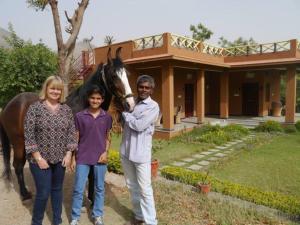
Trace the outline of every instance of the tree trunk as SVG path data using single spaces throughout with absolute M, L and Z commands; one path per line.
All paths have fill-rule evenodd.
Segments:
M 65 14 L 69 23 L 69 27 L 65 31 L 70 34 L 68 40 L 64 44 L 63 40 L 59 14 L 58 9 L 58 0 L 48 0 L 49 5 L 50 4 L 53 17 L 55 31 L 58 51 L 58 64 L 59 66 L 58 71 L 58 75 L 64 80 L 65 84 L 65 94 L 68 95 L 68 85 L 70 81 L 69 72 L 71 64 L 71 61 L 76 43 L 77 38 L 82 24 L 84 13 L 90 0 L 83 0 L 79 3 L 77 8 L 74 12 L 73 17 L 69 18 L 66 11 Z

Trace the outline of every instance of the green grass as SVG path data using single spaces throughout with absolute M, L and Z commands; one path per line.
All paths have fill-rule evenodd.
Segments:
M 159 160 L 161 166 L 166 165 L 173 162 L 178 159 L 187 157 L 192 156 L 190 155 L 203 151 L 213 145 L 204 143 L 200 144 L 188 144 L 172 140 L 170 141 L 162 140 L 158 140 L 154 139 L 153 142 L 153 146 L 152 150 L 153 152 L 152 158 L 155 158 Z M 111 149 L 117 150 L 118 151 L 120 147 L 121 137 L 121 135 L 113 135 L 112 138 L 112 142 Z
M 288 224 L 291 225 L 296 223 L 283 219 L 275 218 L 267 215 L 265 211 L 258 212 L 256 208 L 246 207 L 239 203 L 232 204 L 224 199 L 217 198 L 208 198 L 197 192 L 191 190 L 184 185 L 174 183 L 154 182 L 154 192 L 155 196 L 158 220 L 160 225 L 204 225 L 208 224 L 213 225 L 240 225 L 245 224 L 257 225 L 261 224 L 278 225 Z
M 210 174 L 222 180 L 225 179 L 237 183 L 255 187 L 265 191 L 273 191 L 295 196 L 300 198 L 300 135 L 296 133 L 287 135 L 276 136 L 271 139 L 266 139 L 262 141 L 266 143 L 259 146 L 245 150 L 226 161 L 211 168 L 210 170 Z
M 158 221 L 158 225 L 295 225 L 296 223 L 284 218 L 280 218 L 273 214 L 265 211 L 259 211 L 254 207 L 245 205 L 238 202 L 232 203 L 225 199 L 216 196 L 212 198 L 203 195 L 191 189 L 185 185 L 174 182 L 166 182 L 163 180 L 155 180 L 153 184 L 155 203 Z M 118 191 L 112 192 L 111 188 L 107 190 L 111 197 L 106 199 L 106 204 L 128 220 L 132 215 L 132 206 L 130 202 L 130 197 L 127 189 L 118 189 Z
M 295 196 L 300 198 L 300 133 L 290 134 L 272 135 L 264 133 L 257 133 L 257 138 L 251 141 L 247 141 L 247 144 L 244 149 L 235 152 L 230 157 L 212 165 L 209 170 L 211 175 L 222 180 L 227 180 L 232 182 L 246 185 L 256 187 L 264 191 L 272 191 Z M 157 158 L 160 162 L 160 166 L 166 165 L 183 158 L 189 157 L 194 154 L 210 148 L 213 144 L 202 143 L 198 144 L 188 143 L 184 143 L 175 139 L 170 140 L 172 141 L 158 140 L 153 140 L 153 158 Z M 112 149 L 119 150 L 121 135 L 113 135 Z

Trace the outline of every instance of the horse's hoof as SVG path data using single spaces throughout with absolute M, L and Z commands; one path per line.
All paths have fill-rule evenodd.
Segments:
M 32 205 L 32 200 L 30 197 L 29 199 L 23 200 L 22 203 L 23 206 L 28 206 Z
M 31 200 L 32 198 L 32 194 L 29 192 L 23 196 L 22 197 L 22 201 L 23 203 L 28 200 Z

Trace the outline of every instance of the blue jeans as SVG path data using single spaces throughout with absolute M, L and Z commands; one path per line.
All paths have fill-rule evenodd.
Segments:
M 30 169 L 34 179 L 36 188 L 36 195 L 33 209 L 32 220 L 32 225 L 42 225 L 42 223 L 49 195 L 51 195 L 51 202 L 53 214 L 53 224 L 57 225 L 62 223 L 61 213 L 62 215 L 62 205 L 63 193 L 62 189 L 65 172 L 65 168 L 61 164 L 61 162 L 54 164 L 49 164 L 49 169 L 40 169 L 38 165 L 34 163 L 30 163 Z
M 155 205 L 154 201 L 152 185 L 151 184 L 151 163 L 135 163 L 124 157 L 122 157 L 121 160 L 127 186 L 129 190 L 131 195 L 131 199 L 133 207 L 133 211 L 136 219 L 140 220 L 144 220 L 146 225 L 157 225 Z
M 73 198 L 72 207 L 71 220 L 77 220 L 80 218 L 80 214 L 82 205 L 84 192 L 89 172 L 91 168 L 93 168 L 94 176 L 95 195 L 92 214 L 92 218 L 103 216 L 104 200 L 105 189 L 104 184 L 105 175 L 107 168 L 107 164 L 97 164 L 93 166 L 87 165 L 83 165 L 77 164 L 76 166 L 75 185 L 74 183 Z

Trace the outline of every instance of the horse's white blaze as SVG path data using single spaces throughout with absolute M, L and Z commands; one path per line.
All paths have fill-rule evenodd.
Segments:
M 130 86 L 129 83 L 127 76 L 126 70 L 123 68 L 121 69 L 117 72 L 117 74 L 122 81 L 125 89 L 125 95 L 133 94 L 132 93 L 132 91 Z M 130 111 L 132 111 L 134 107 L 135 103 L 134 98 L 132 97 L 128 97 L 127 99 L 126 97 L 126 102 L 128 103 L 130 107 Z

